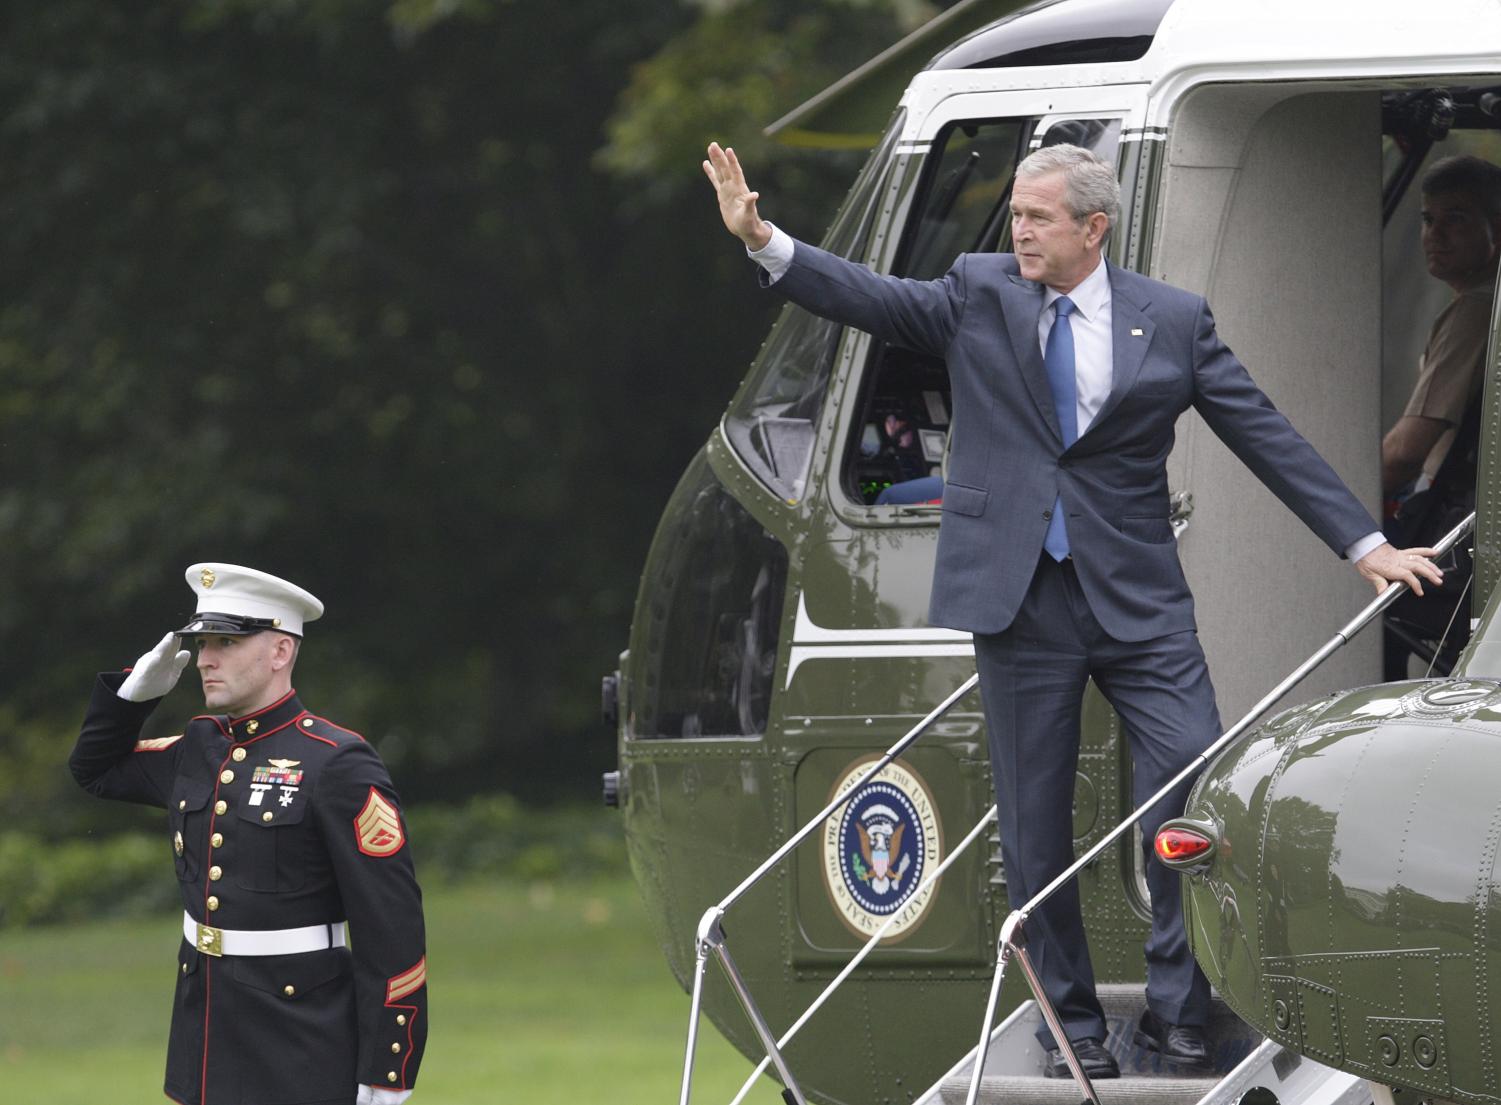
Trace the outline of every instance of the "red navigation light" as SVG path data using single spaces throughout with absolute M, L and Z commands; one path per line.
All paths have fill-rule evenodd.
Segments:
M 1154 839 L 1154 848 L 1157 856 L 1164 863 L 1173 867 L 1184 867 L 1195 866 L 1209 859 L 1215 847 L 1214 839 L 1202 827 L 1178 822 L 1163 825 Z

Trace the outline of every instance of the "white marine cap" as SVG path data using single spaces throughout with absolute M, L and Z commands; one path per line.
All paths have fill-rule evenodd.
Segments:
M 196 616 L 185 627 L 175 632 L 182 636 L 205 634 L 247 635 L 267 630 L 275 630 L 302 638 L 304 624 L 320 617 L 325 609 L 322 602 L 306 590 L 275 576 L 252 568 L 222 563 L 197 563 L 186 569 L 186 580 L 197 596 Z

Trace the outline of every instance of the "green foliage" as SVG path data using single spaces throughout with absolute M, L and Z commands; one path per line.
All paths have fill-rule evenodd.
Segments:
M 790 152 L 763 135 L 763 128 L 930 18 L 937 8 L 910 0 L 847 0 L 843 3 L 713 3 L 695 24 L 675 36 L 650 59 L 636 66 L 608 124 L 609 142 L 597 154 L 596 164 L 658 194 L 687 186 L 701 189 L 700 164 L 710 138 L 734 145 L 744 164 L 759 171 L 758 180 L 767 180 L 767 171 L 810 161 L 808 154 Z M 777 177 L 778 190 L 806 183 Z M 849 171 L 844 159 L 835 159 L 842 171 Z
M 621 872 L 628 868 L 618 817 L 610 810 L 578 805 L 529 810 L 508 796 L 481 796 L 461 805 L 428 805 L 407 809 L 407 824 L 420 880 L 429 887 L 467 878 L 580 879 Z M 135 917 L 181 907 L 165 830 L 134 832 L 99 838 L 52 840 L 20 831 L 0 833 L 0 929 L 110 917 Z
M 11 828 L 48 840 L 144 820 L 79 794 L 63 767 L 95 671 L 124 667 L 192 609 L 180 572 L 197 559 L 249 563 L 304 584 L 328 604 L 299 661 L 297 686 L 312 709 L 361 731 L 381 750 L 410 805 L 508 790 L 533 802 L 591 794 L 614 758 L 613 737 L 598 722 L 596 687 L 625 644 L 640 568 L 661 504 L 717 419 L 774 312 L 724 233 L 697 167 L 705 141 L 719 134 L 739 142 L 905 30 L 912 0 L 762 0 L 694 6 L 674 0 L 399 0 L 382 6 L 343 0 L 150 0 L 126 7 L 58 0 L 9 10 L 0 26 L 0 375 L 0 577 L 0 798 Z M 769 214 L 809 237 L 825 226 L 860 157 L 797 154 L 768 161 Z M 190 674 L 153 717 L 147 736 L 176 732 L 200 705 Z
M 599 807 L 565 806 L 540 810 L 527 808 L 508 796 L 478 797 L 460 806 L 429 806 L 411 810 L 408 819 L 415 856 L 423 881 L 435 878 L 451 880 L 473 876 L 548 879 L 589 877 L 627 870 L 626 852 L 617 814 Z
M 177 886 L 171 875 L 171 852 L 164 835 L 125 834 L 102 840 L 49 841 L 28 834 L 8 832 L 0 834 L 0 928 L 84 920 L 104 916 L 132 916 L 163 911 L 180 904 Z

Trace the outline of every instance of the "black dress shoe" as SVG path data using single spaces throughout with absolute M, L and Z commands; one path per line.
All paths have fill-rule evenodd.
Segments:
M 1142 1015 L 1134 1038 L 1137 1045 L 1159 1053 L 1166 1059 L 1185 1065 L 1209 1066 L 1209 1052 L 1202 1027 L 1190 1025 L 1176 1025 L 1163 1021 L 1148 1009 Z
M 1072 1041 L 1073 1048 L 1083 1070 L 1091 1080 L 1118 1078 L 1120 1073 L 1116 1059 L 1104 1046 L 1101 1041 L 1091 1038 Z M 1072 1074 L 1060 1049 L 1053 1048 L 1047 1050 L 1045 1076 L 1051 1078 L 1072 1078 Z

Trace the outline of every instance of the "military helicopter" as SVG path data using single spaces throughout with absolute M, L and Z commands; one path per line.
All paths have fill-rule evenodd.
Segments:
M 605 683 L 606 718 L 618 733 L 619 770 L 606 777 L 607 800 L 621 808 L 632 867 L 671 970 L 716 1027 L 752 1059 L 773 1051 L 786 1099 L 835 1103 L 955 1100 L 987 1002 L 1007 907 L 998 844 L 986 818 L 993 798 L 969 637 L 924 624 L 942 499 L 943 464 L 955 420 L 944 365 L 787 307 L 665 510 L 644 568 L 628 649 Z M 1030 6 L 969 0 L 775 125 L 783 138 L 804 144 L 874 137 L 874 148 L 821 244 L 884 273 L 937 277 L 960 251 L 1008 249 L 1011 170 L 1030 149 L 1065 141 L 1089 147 L 1119 166 L 1124 210 L 1108 247 L 1114 262 L 1207 295 L 1223 335 L 1276 403 L 1371 506 L 1379 499 L 1378 441 L 1410 393 L 1425 332 L 1448 292 L 1426 276 L 1418 248 L 1415 179 L 1427 161 L 1452 152 L 1501 153 L 1501 8 L 1482 0 L 1438 0 L 1422 7 L 1383 0 L 1055 0 Z M 1308 1026 L 1338 1003 L 1310 1004 L 1328 974 L 1265 963 L 1324 951 L 1293 938 L 1334 895 L 1315 877 L 1334 846 L 1354 864 L 1361 827 L 1325 817 L 1277 856 L 1283 886 L 1306 893 L 1278 935 L 1248 920 L 1270 877 L 1254 828 L 1298 797 L 1269 784 L 1253 794 L 1228 764 L 1264 762 L 1234 749 L 1207 774 L 1188 815 L 1218 847 L 1190 879 L 1195 948 L 1227 1002 L 1214 1076 L 1178 1080 L 1140 1055 L 1122 1054 L 1124 1074 L 1165 1075 L 1140 1094 L 1151 1100 L 1234 1101 L 1255 1085 L 1288 1099 L 1360 1105 L 1372 1099 L 1363 1065 L 1341 1082 L 1307 1072 L 1339 1070 L 1327 1038 Z M 1179 554 L 1197 599 L 1199 629 L 1225 718 L 1239 716 L 1370 596 L 1190 413 L 1169 462 Z M 1078 876 L 1094 961 L 1112 1024 L 1128 1022 L 1140 991 L 1148 914 L 1141 848 L 1124 838 Z M 1112 710 L 1093 691 L 1087 699 L 1074 808 L 1075 849 L 1092 849 L 1130 812 L 1130 767 Z M 1381 681 L 1380 642 L 1367 633 L 1336 653 L 1300 685 L 1341 718 L 1393 701 L 1392 719 L 1418 715 L 1413 688 L 1332 694 Z M 989 1056 L 1027 1068 L 1024 985 L 1004 991 Z M 1273 736 L 1248 736 L 1316 766 L 1322 712 L 1284 716 Z M 1489 1047 L 1475 1093 L 1374 1068 L 1370 1078 L 1472 1102 L 1495 1092 Z M 1384 932 L 1380 880 L 1340 874 L 1343 886 L 1369 893 L 1368 943 Z M 1008 1100 L 1079 1100 L 1067 1082 L 997 1089 Z M 1494 801 L 1475 822 L 1486 844 L 1463 862 L 1495 860 Z M 1485 880 L 1466 889 L 1427 879 L 1434 917 Z M 734 947 L 728 986 L 704 970 L 704 956 Z M 1498 522 L 1494 501 L 1481 497 L 1480 560 Z M 1391 801 L 1392 819 L 1418 825 L 1432 809 Z M 919 735 L 877 778 L 867 778 L 886 749 Z M 1494 593 L 1494 565 L 1477 576 L 1476 610 Z M 689 1100 L 696 1015 L 689 1025 L 682 1101 Z M 1432 971 L 1479 969 L 1438 953 Z M 1443 1069 L 1456 1070 L 1457 1031 L 1450 1028 Z M 873 116 L 904 92 L 883 130 Z

